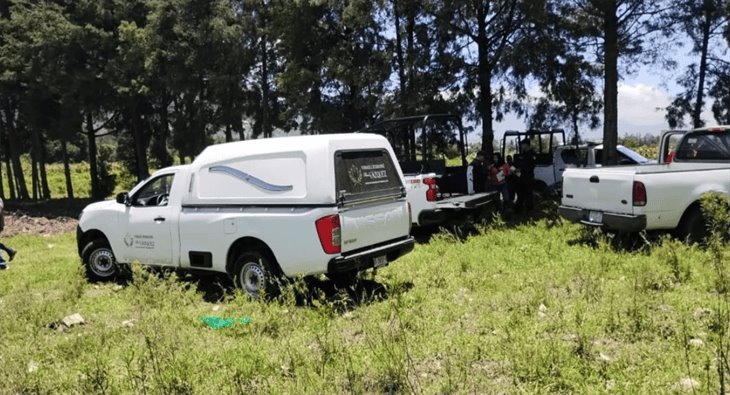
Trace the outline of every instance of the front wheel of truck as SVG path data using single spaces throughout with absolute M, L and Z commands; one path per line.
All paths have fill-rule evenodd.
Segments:
M 251 298 L 255 299 L 271 297 L 275 295 L 277 288 L 277 282 L 278 278 L 273 269 L 275 265 L 273 258 L 259 251 L 249 251 L 241 254 L 237 259 L 234 266 L 233 280 L 236 287 L 241 289 L 247 293 Z
M 95 240 L 88 243 L 82 251 L 83 261 L 87 278 L 92 281 L 111 281 L 116 279 L 121 273 L 119 266 L 116 261 L 115 257 L 108 243 L 103 240 Z

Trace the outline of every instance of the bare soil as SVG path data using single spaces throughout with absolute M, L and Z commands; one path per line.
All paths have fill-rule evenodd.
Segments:
M 2 233 L 2 237 L 7 237 L 22 234 L 40 235 L 61 233 L 75 230 L 78 223 L 78 215 L 85 206 L 92 201 L 85 199 L 71 200 L 67 199 L 54 200 L 35 202 L 5 201 L 5 227 Z

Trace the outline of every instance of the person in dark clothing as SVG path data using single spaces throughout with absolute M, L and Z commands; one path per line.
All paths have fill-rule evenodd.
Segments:
M 8 255 L 9 261 L 12 261 L 15 255 L 16 255 L 16 251 L 8 247 L 2 243 L 0 243 L 0 250 L 5 251 Z M 0 233 L 4 228 L 4 203 L 2 199 L 0 199 Z M 0 270 L 8 269 L 9 267 L 7 263 L 0 254 Z
M 517 192 L 517 185 L 519 178 L 517 173 L 517 169 L 512 155 L 506 155 L 506 162 L 509 168 L 509 174 L 507 177 L 507 182 L 510 198 L 511 199 L 510 203 L 513 203 Z
M 487 175 L 487 170 L 484 161 L 485 157 L 483 151 L 478 151 L 474 160 L 469 165 L 467 172 L 467 179 L 469 184 L 468 189 L 468 193 L 478 193 L 486 191 Z
M 533 201 L 534 181 L 535 176 L 534 173 L 537 157 L 532 148 L 529 139 L 525 139 L 520 144 L 520 152 L 515 162 L 516 166 L 519 170 L 520 176 L 517 185 L 517 195 L 516 208 L 519 210 L 524 209 L 528 211 L 532 210 L 534 205 Z

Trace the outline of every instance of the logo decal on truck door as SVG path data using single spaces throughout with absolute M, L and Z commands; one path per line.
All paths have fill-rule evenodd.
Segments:
M 213 166 L 209 168 L 209 172 L 221 172 L 239 179 L 263 190 L 274 192 L 278 192 L 289 191 L 293 189 L 293 185 L 277 185 L 268 183 L 260 179 L 242 171 L 233 168 L 228 166 Z

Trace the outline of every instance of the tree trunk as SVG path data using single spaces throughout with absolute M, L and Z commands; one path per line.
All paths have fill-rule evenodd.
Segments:
M 262 60 L 261 75 L 261 95 L 262 99 L 261 108 L 261 130 L 264 138 L 272 137 L 272 127 L 271 127 L 269 102 L 270 98 L 270 88 L 268 83 L 269 69 L 269 64 L 268 47 L 267 43 L 268 37 L 266 30 L 267 26 L 266 13 L 262 11 L 261 16 L 261 25 L 260 27 L 262 32 L 260 46 Z
M 139 181 L 146 179 L 149 175 L 149 168 L 147 160 L 146 147 L 141 115 L 138 109 L 138 103 L 132 104 L 131 118 L 132 134 L 134 142 L 136 164 L 137 166 L 137 173 L 136 175 Z
M 414 99 L 413 90 L 413 85 L 415 78 L 414 62 L 415 56 L 414 44 L 415 42 L 415 28 L 416 22 L 414 12 L 409 8 L 407 15 L 406 31 L 407 49 L 407 54 L 405 64 L 407 75 L 405 87 L 405 96 L 408 103 L 405 109 L 410 112 L 416 110 L 415 106 L 410 105 Z M 411 149 L 411 160 L 415 161 L 417 156 L 416 147 L 415 129 L 411 129 L 408 135 L 409 139 L 409 145 Z M 426 147 L 428 144 L 424 144 Z
M 232 142 L 233 140 L 232 133 L 232 129 L 230 123 L 226 123 L 225 128 L 225 141 L 228 142 Z
M 711 24 L 711 18 L 708 13 L 712 12 L 707 5 L 707 1 L 705 1 L 705 5 L 703 8 L 704 19 L 702 29 L 702 38 L 698 82 L 697 97 L 694 109 L 692 115 L 692 121 L 694 129 L 704 126 L 704 123 L 701 118 L 702 109 L 704 105 L 703 101 L 704 97 L 704 88 L 707 70 L 707 61 Z
M 0 198 L 1 199 L 6 200 L 5 195 L 4 188 L 2 180 L 3 178 L 2 171 L 2 167 L 0 164 Z M 2 117 L 0 114 L 0 145 L 4 139 L 5 134 Z M 6 158 L 7 156 L 7 150 L 3 150 L 5 153 Z M 2 157 L 1 155 L 0 158 L 0 163 L 1 164 Z
M 478 70 L 478 82 L 480 90 L 480 94 L 478 108 L 482 122 L 482 149 L 485 153 L 485 159 L 486 163 L 492 163 L 494 159 L 492 154 L 494 137 L 493 128 L 493 96 L 491 90 L 492 70 L 488 51 L 489 45 L 487 36 L 485 16 L 478 17 L 478 56 L 479 62 L 477 66 Z
M 70 167 L 68 154 L 67 149 L 67 141 L 64 139 L 62 139 L 61 144 L 62 156 L 64 168 L 64 173 L 66 185 L 67 197 L 70 199 L 74 199 L 73 185 L 72 184 Z
M 46 167 L 46 156 L 45 143 L 44 145 L 41 138 L 37 143 L 38 147 L 39 159 L 40 183 L 42 199 L 50 199 L 52 198 L 48 182 Z M 38 132 L 36 138 L 42 137 L 42 132 Z
M 396 48 L 396 60 L 399 83 L 399 96 L 398 94 L 400 109 L 400 115 L 410 114 L 408 103 L 407 90 L 406 67 L 403 51 L 403 42 L 402 33 L 400 25 L 401 14 L 398 0 L 393 0 L 393 6 L 395 30 Z M 412 155 L 411 156 L 410 132 L 406 135 L 399 134 L 396 136 L 401 137 L 403 146 L 402 148 L 407 158 L 411 159 Z
M 5 108 L 6 116 L 6 128 L 8 135 L 9 148 L 8 153 L 11 158 L 12 166 L 12 172 L 15 178 L 15 183 L 17 187 L 17 197 L 20 199 L 28 199 L 29 196 L 20 159 L 20 145 L 17 133 L 17 129 L 14 120 L 14 110 L 7 107 Z
M 10 156 L 9 143 L 4 144 L 5 150 L 5 161 L 7 172 L 8 190 L 10 199 L 16 199 L 16 192 L 14 178 L 14 172 L 12 171 L 11 160 Z
M 86 112 L 86 133 L 88 143 L 89 168 L 91 184 L 91 197 L 94 199 L 101 199 L 100 182 L 98 174 L 96 137 L 93 122 L 93 118 L 91 112 Z
M 34 147 L 31 151 L 31 161 L 32 165 L 31 169 L 32 185 L 32 200 L 39 200 L 39 193 L 40 187 L 39 189 L 38 170 L 38 162 L 37 157 L 38 155 Z
M 167 142 L 169 135 L 169 123 L 168 108 L 170 101 L 167 94 L 162 95 L 159 113 L 160 119 L 160 127 L 157 138 L 157 159 L 159 160 L 161 167 L 167 167 L 172 165 L 172 159 L 167 150 Z
M 605 72 L 604 77 L 604 100 L 603 165 L 615 165 L 619 162 L 616 149 L 618 129 L 617 122 L 617 96 L 618 74 L 617 66 L 618 58 L 618 19 L 616 15 L 617 9 L 616 0 L 610 0 L 605 2 L 604 15 L 604 30 L 605 34 L 604 53 Z

